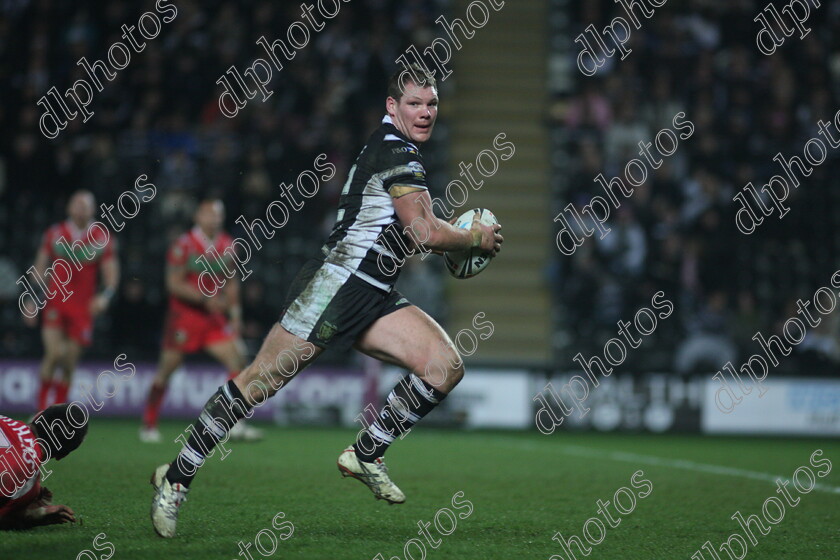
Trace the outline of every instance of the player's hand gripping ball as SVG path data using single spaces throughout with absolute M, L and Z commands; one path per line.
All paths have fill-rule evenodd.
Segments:
M 460 279 L 470 278 L 477 275 L 487 267 L 492 257 L 486 252 L 477 247 L 462 251 L 450 251 L 444 253 L 444 259 L 447 269 L 453 277 Z M 464 213 L 453 223 L 454 227 L 462 229 L 470 229 L 476 212 L 480 214 L 479 220 L 481 224 L 491 227 L 499 222 L 491 211 L 487 209 L 475 208 Z

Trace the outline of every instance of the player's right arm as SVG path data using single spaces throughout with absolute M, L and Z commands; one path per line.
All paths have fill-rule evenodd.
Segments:
M 392 198 L 393 205 L 404 230 L 416 245 L 432 251 L 459 251 L 478 247 L 494 256 L 500 249 L 503 238 L 498 232 L 501 226 L 497 224 L 491 227 L 480 223 L 478 214 L 476 214 L 470 229 L 460 229 L 435 216 L 432 210 L 432 203 L 428 190 L 422 189 Z
M 184 302 L 204 306 L 210 298 L 206 296 L 195 286 L 190 283 L 187 279 L 187 269 L 184 264 L 169 262 L 166 268 L 166 289 L 169 294 Z
M 188 245 L 181 238 L 172 245 L 167 253 L 165 279 L 166 290 L 172 296 L 186 303 L 197 305 L 204 305 L 207 298 L 198 287 L 188 281 L 188 272 L 187 268 L 190 250 Z
M 195 285 L 188 280 L 187 262 L 188 250 L 183 246 L 177 243 L 170 250 L 167 256 L 166 277 L 166 288 L 168 293 L 181 301 L 195 305 L 201 306 L 211 312 L 224 312 L 226 308 L 224 297 L 208 297 Z
M 238 335 L 242 332 L 242 316 L 240 280 L 235 277 L 228 280 L 225 286 L 222 294 L 225 299 L 226 308 L 225 310 L 228 314 L 232 330 Z
M 35 259 L 34 266 L 36 273 L 39 277 L 43 277 L 47 268 L 55 258 L 54 247 L 54 239 L 58 234 L 54 225 L 48 229 L 42 236 L 38 251 Z
M 108 307 L 115 293 L 119 283 L 120 273 L 120 269 L 119 262 L 114 252 L 112 243 L 111 249 L 107 257 L 103 259 L 101 266 L 101 270 L 104 288 L 102 292 L 94 297 L 91 303 L 91 313 L 95 316 L 105 311 Z
M 48 266 L 50 257 L 47 251 L 44 247 L 41 247 L 36 254 L 36 257 L 33 265 L 38 276 L 43 277 L 46 270 Z

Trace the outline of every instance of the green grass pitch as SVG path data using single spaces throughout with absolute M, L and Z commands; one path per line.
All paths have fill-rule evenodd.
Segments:
M 597 517 L 596 500 L 610 500 L 621 486 L 629 487 L 632 474 L 641 468 L 654 489 L 614 528 L 607 528 L 605 539 L 585 558 L 611 560 L 689 559 L 708 539 L 716 546 L 741 529 L 730 517 L 736 512 L 761 515 L 762 503 L 776 492 L 775 482 L 748 473 L 789 476 L 819 448 L 833 464 L 831 472 L 793 508 L 788 507 L 783 520 L 748 550 L 748 560 L 828 560 L 840 558 L 840 445 L 837 440 L 679 436 L 462 432 L 418 428 L 393 446 L 387 457 L 391 475 L 407 496 L 406 504 L 390 506 L 378 500 L 358 481 L 341 478 L 335 463 L 338 453 L 355 438 L 353 430 L 267 428 L 263 443 L 229 445 L 232 453 L 222 462 L 215 455 L 201 470 L 182 509 L 177 538 L 166 541 L 155 536 L 148 517 L 152 491 L 147 479 L 155 466 L 174 457 L 180 445 L 171 443 L 188 422 L 165 422 L 162 430 L 168 443 L 147 446 L 137 441 L 137 422 L 93 419 L 88 438 L 80 450 L 60 463 L 50 462 L 53 474 L 45 483 L 55 494 L 56 502 L 71 505 L 83 523 L 0 533 L 0 560 L 101 559 L 110 553 L 104 542 L 113 544 L 113 560 L 241 559 L 238 542 L 252 542 L 261 529 L 273 530 L 270 522 L 279 511 L 294 525 L 294 535 L 279 542 L 271 559 L 370 560 L 380 553 L 385 560 L 404 559 L 403 545 L 418 534 L 418 521 L 428 521 L 460 491 L 474 506 L 471 516 L 458 520 L 454 533 L 439 537 L 433 526 L 428 530 L 443 541 L 436 549 L 426 546 L 427 559 L 559 559 L 566 559 L 552 534 L 580 535 L 587 518 Z M 731 471 L 704 470 L 699 464 L 729 467 Z M 265 558 L 254 548 L 249 549 L 253 559 Z M 420 551 L 412 546 L 413 560 L 420 560 Z

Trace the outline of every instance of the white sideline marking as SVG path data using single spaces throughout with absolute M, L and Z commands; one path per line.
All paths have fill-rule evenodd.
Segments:
M 694 462 L 689 460 L 671 459 L 617 451 L 604 451 L 597 449 L 571 445 L 566 445 L 561 448 L 566 454 L 579 456 L 600 458 L 623 462 L 640 463 L 656 466 L 669 467 L 699 472 L 732 476 L 775 483 L 777 479 L 789 481 L 786 477 L 759 472 L 729 467 Z M 816 483 L 813 489 L 835 494 L 840 494 L 840 487 L 820 483 Z

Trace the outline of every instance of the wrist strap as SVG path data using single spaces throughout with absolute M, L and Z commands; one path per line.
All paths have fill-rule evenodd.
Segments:
M 482 233 L 481 229 L 476 231 L 471 229 L 470 232 L 472 236 L 472 248 L 480 247 L 482 237 Z

